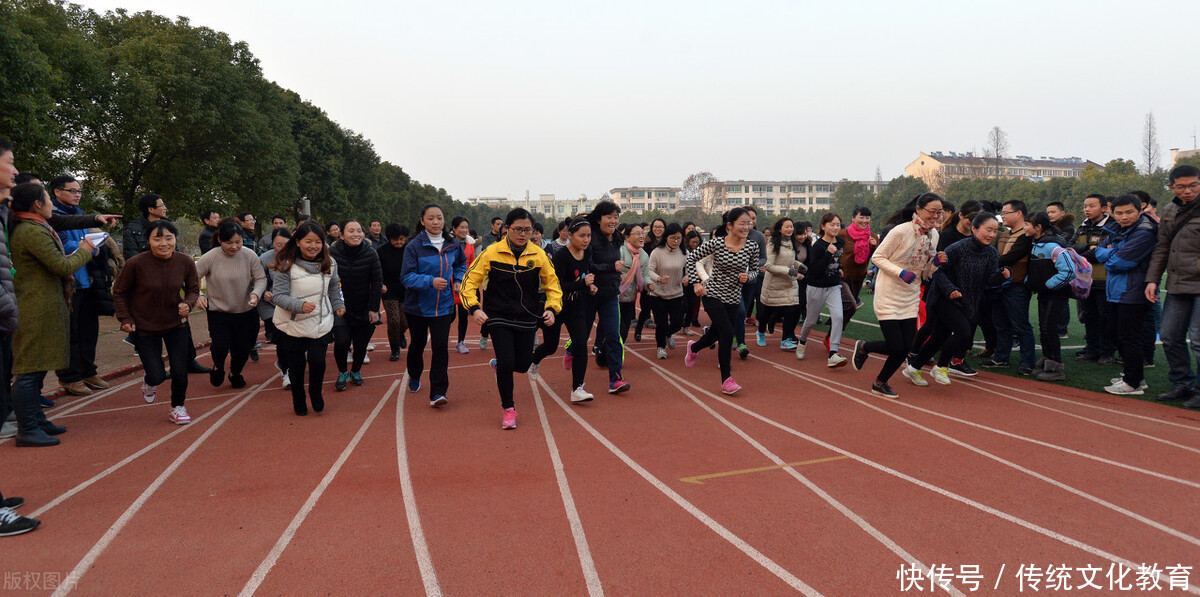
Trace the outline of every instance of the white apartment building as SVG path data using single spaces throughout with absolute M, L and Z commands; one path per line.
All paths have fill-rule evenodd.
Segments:
M 753 205 L 769 216 L 781 215 L 794 210 L 810 210 L 817 211 L 829 209 L 837 186 L 845 181 L 749 181 L 739 180 L 710 183 L 703 188 L 703 204 L 722 211 L 735 207 Z M 888 183 L 884 181 L 855 181 L 876 193 L 886 188 Z
M 519 198 L 514 200 L 507 197 L 467 197 L 468 202 L 491 206 L 512 208 L 521 207 L 529 210 L 532 214 L 539 215 L 550 221 L 557 221 L 572 215 L 581 214 L 589 212 L 595 207 L 597 200 L 589 200 L 586 195 L 581 194 L 577 198 L 569 199 L 559 199 L 553 194 L 539 194 L 536 199 Z
M 682 191 L 680 187 L 623 187 L 611 189 L 608 193 L 610 199 L 620 207 L 622 211 L 642 212 L 652 210 L 658 210 L 671 214 L 679 209 L 678 193 Z

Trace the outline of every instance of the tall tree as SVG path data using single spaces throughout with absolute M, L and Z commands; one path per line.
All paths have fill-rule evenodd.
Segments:
M 1003 171 L 1002 161 L 1006 158 L 1009 148 L 1007 133 L 998 126 L 994 126 L 988 134 L 985 149 L 985 161 L 987 164 L 985 175 L 987 177 L 999 177 Z
M 702 171 L 686 177 L 678 197 L 680 206 L 697 206 L 706 211 L 712 211 L 715 207 L 724 197 L 724 186 L 718 183 L 722 182 L 709 171 Z
M 1161 158 L 1160 149 L 1157 138 L 1157 131 L 1155 119 L 1152 110 L 1146 114 L 1142 139 L 1142 149 L 1141 153 L 1142 163 L 1142 173 L 1150 175 L 1160 168 Z
M 856 206 L 861 206 L 871 207 L 875 200 L 875 194 L 864 185 L 858 182 L 844 180 L 838 184 L 835 189 L 831 206 L 831 210 L 848 218 Z

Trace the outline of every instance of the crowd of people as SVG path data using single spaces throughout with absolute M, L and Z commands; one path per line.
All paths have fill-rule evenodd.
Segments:
M 56 446 L 66 429 L 46 419 L 42 383 L 52 369 L 66 391 L 80 396 L 108 387 L 94 364 L 100 316 L 115 316 L 145 368 L 140 392 L 148 404 L 157 401 L 157 386 L 171 379 L 168 421 L 183 426 L 191 421 L 185 405 L 190 374 L 207 374 L 211 385 L 246 388 L 245 364 L 258 358 L 260 325 L 279 355 L 276 364 L 297 416 L 323 412 L 327 353 L 333 344 L 336 392 L 362 385 L 376 326 L 385 325 L 391 363 L 406 349 L 407 393 L 427 392 L 434 408 L 450 403 L 449 350 L 467 355 L 466 333 L 471 321 L 479 326 L 481 351 L 491 345 L 503 430 L 517 427 L 514 375 L 537 378 L 541 365 L 563 347 L 562 365 L 571 372 L 570 401 L 580 405 L 596 398 L 585 386 L 590 360 L 606 373 L 609 394 L 632 391 L 623 366 L 631 327 L 637 343 L 650 326 L 658 359 L 669 359 L 678 335 L 689 337 L 681 353 L 684 366 L 693 367 L 707 349 L 716 349 L 720 391 L 731 396 L 743 389 L 733 377 L 734 355 L 748 359 L 747 328 L 760 348 L 778 331 L 779 348 L 802 360 L 818 351 L 827 368 L 864 368 L 871 353 L 884 357 L 870 391 L 892 399 L 899 396 L 890 384 L 897 371 L 915 385 L 926 386 L 925 367 L 937 384 L 976 374 L 968 359 L 985 368 L 1009 368 L 1016 343 L 1018 374 L 1059 382 L 1068 376 L 1061 346 L 1073 301 L 1085 330 L 1085 345 L 1071 360 L 1080 363 L 1121 364 L 1123 373 L 1102 390 L 1119 395 L 1142 395 L 1160 336 L 1173 384 L 1157 400 L 1200 409 L 1192 358 L 1200 349 L 1200 169 L 1182 165 L 1169 172 L 1173 201 L 1160 210 L 1145 192 L 1086 197 L 1081 223 L 1059 203 L 1037 212 L 1018 200 L 996 204 L 969 200 L 956 208 L 936 194 L 924 192 L 873 230 L 871 210 L 857 206 L 846 224 L 837 213 L 823 213 L 815 225 L 781 217 L 760 229 L 754 207 L 735 207 L 707 234 L 688 221 L 621 224 L 619 206 L 603 200 L 589 213 L 566 218 L 550 234 L 521 207 L 491 221 L 481 237 L 462 216 L 449 217 L 437 204 L 424 205 L 414 226 L 350 219 L 323 225 L 301 215 L 294 224 L 276 214 L 260 239 L 254 214 L 203 212 L 198 258 L 177 251 L 179 230 L 168 218 L 164 197 L 150 193 L 139 200 L 140 217 L 126 224 L 120 246 L 104 232 L 119 216 L 88 214 L 80 205 L 82 183 L 69 175 L 44 182 L 17 170 L 13 145 L 0 138 L 0 347 L 2 436 L 22 447 Z M 847 357 L 841 340 L 869 285 L 882 340 L 855 342 Z M 0 536 L 29 532 L 39 523 L 14 513 L 24 500 L 0 497 Z M 206 310 L 213 367 L 198 364 L 188 314 Z M 1031 305 L 1036 294 L 1038 357 Z M 980 331 L 983 348 L 971 352 Z

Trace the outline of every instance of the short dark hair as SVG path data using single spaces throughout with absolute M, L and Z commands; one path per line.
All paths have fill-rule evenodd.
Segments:
M 75 177 L 68 175 L 60 175 L 53 178 L 47 188 L 53 197 L 54 191 L 64 189 L 65 185 L 74 182 L 78 182 Z
M 533 226 L 534 230 L 544 235 L 544 227 L 542 223 L 534 221 Z
M 388 223 L 384 230 L 384 236 L 390 240 L 393 240 L 402 236 L 406 238 L 410 236 L 408 227 L 402 224 L 396 223 Z
M 42 185 L 37 183 L 23 183 L 12 188 L 11 195 L 12 200 L 11 209 L 15 212 L 30 212 L 35 204 L 41 201 L 45 195 L 46 191 Z
M 200 214 L 200 218 L 202 222 L 210 218 L 214 214 L 220 215 L 216 210 L 210 209 L 204 209 L 206 210 L 201 210 Z
M 853 210 L 852 217 L 856 217 L 860 215 L 871 217 L 872 213 L 868 207 L 859 205 L 861 206 L 856 206 Z
M 289 239 L 293 236 L 290 231 L 285 227 L 279 227 L 273 229 L 270 235 L 270 240 L 273 245 L 275 239 L 279 237 L 283 237 Z
M 1195 166 L 1186 164 L 1184 165 L 1177 166 L 1170 170 L 1168 182 L 1172 185 L 1178 178 L 1193 177 L 1200 178 L 1200 169 Z M 0 153 L 3 153 L 3 147 L 0 145 Z
M 10 141 L 6 138 L 0 137 L 0 155 L 6 152 L 14 152 L 14 147 Z
M 15 179 L 15 184 L 22 184 L 35 181 L 35 180 L 40 182 L 43 181 L 42 177 L 34 173 L 26 172 L 20 172 Z
M 160 219 L 151 223 L 149 227 L 146 231 L 147 238 L 154 236 L 162 236 L 164 232 L 169 232 L 174 236 L 178 237 L 179 233 L 177 228 L 170 220 L 164 219 Z
M 1017 200 L 1010 200 L 1003 203 L 1003 206 L 1011 207 L 1012 210 L 1016 212 L 1020 212 L 1023 216 L 1027 216 L 1029 212 L 1026 205 L 1023 201 Z
M 248 216 L 253 216 L 252 212 L 246 211 L 242 212 L 239 212 L 236 216 L 239 221 L 244 222 Z
M 1094 198 L 1098 200 L 1100 207 L 1107 207 L 1109 200 L 1105 195 L 1094 193 L 1086 196 L 1084 201 L 1086 204 L 1086 200 Z
M 1064 203 L 1060 201 L 1053 201 L 1047 204 L 1047 209 L 1050 207 L 1055 207 L 1062 211 L 1066 211 Z
M 286 218 L 283 214 L 276 213 L 271 218 L 272 222 L 276 219 L 284 220 L 286 223 Z
M 504 219 L 499 217 L 493 217 L 490 222 L 494 225 L 498 221 L 502 223 L 504 222 Z
M 756 208 L 752 205 L 747 205 L 742 208 L 747 212 L 754 213 L 757 217 L 757 212 Z
M 157 205 L 158 201 L 163 198 L 159 195 L 151 193 L 142 196 L 138 202 L 138 207 L 143 217 L 147 217 L 149 214 L 149 210 L 155 208 Z
M 216 235 L 218 242 L 229 242 L 234 236 L 241 237 L 244 235 L 242 227 L 239 223 L 231 219 L 225 219 L 218 224 Z
M 515 221 L 525 219 L 533 220 L 532 216 L 529 211 L 524 208 L 518 207 L 509 211 L 502 223 L 506 226 L 511 226 Z
M 297 225 L 311 219 L 311 216 L 308 214 L 301 214 L 297 216 L 296 221 Z
M 1136 212 L 1141 212 L 1142 208 L 1142 204 L 1139 197 L 1131 193 L 1127 193 L 1116 198 L 1110 204 L 1110 208 L 1114 210 L 1118 207 L 1123 206 L 1133 206 Z
M 1126 193 L 1128 195 L 1132 195 L 1138 198 L 1143 206 L 1153 201 L 1153 200 L 1147 192 L 1139 190 L 1133 190 Z

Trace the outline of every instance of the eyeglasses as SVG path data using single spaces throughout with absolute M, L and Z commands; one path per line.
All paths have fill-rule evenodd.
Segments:
M 508 232 L 518 234 L 527 235 L 532 233 L 534 229 L 531 227 L 510 227 Z
M 70 194 L 77 195 L 81 195 L 83 190 L 79 189 L 72 189 L 60 188 L 62 189 L 57 189 L 59 190 Z
M 1180 184 L 1171 186 L 1170 188 L 1175 191 L 1197 190 L 1200 189 L 1200 182 L 1194 182 L 1189 184 L 1185 185 Z
M 1018 212 L 1012 211 L 1001 211 L 1000 214 L 1002 216 L 1011 215 L 1016 213 Z
M 940 209 L 935 211 L 936 210 L 929 210 L 925 208 L 921 208 L 921 210 L 926 212 L 934 216 L 939 216 L 945 213 L 945 210 Z

